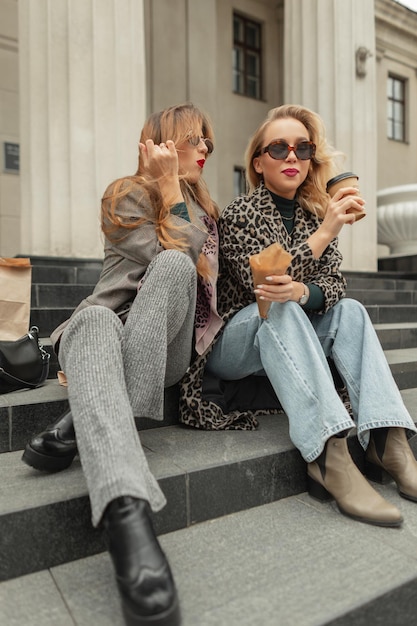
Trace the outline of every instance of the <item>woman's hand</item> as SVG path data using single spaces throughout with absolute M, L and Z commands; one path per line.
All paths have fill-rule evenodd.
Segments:
M 353 224 L 355 221 L 354 211 L 363 211 L 365 203 L 364 199 L 360 195 L 359 190 L 355 187 L 346 187 L 338 190 L 332 198 L 330 198 L 324 218 L 322 223 L 315 233 L 310 236 L 307 241 L 312 251 L 315 258 L 320 258 L 324 251 L 333 239 L 338 236 L 341 230 L 345 224 Z M 349 214 L 347 210 L 353 210 Z
M 179 182 L 179 169 L 178 154 L 174 142 L 168 139 L 166 143 L 155 144 L 150 138 L 144 144 L 139 142 L 140 156 L 142 160 L 142 171 L 144 175 L 157 181 L 164 201 L 168 205 L 172 205 L 184 201 Z
M 265 282 L 260 285 L 256 285 L 254 292 L 260 299 L 273 302 L 278 302 L 283 303 L 291 300 L 298 302 L 301 297 L 304 293 L 304 287 L 303 283 L 297 282 L 292 280 L 291 276 L 286 274 L 282 275 L 273 275 L 266 277 Z
M 337 236 L 342 228 L 346 224 L 353 224 L 355 220 L 354 213 L 347 213 L 348 210 L 357 211 L 363 211 L 365 203 L 364 199 L 360 195 L 359 190 L 355 187 L 345 187 L 338 190 L 330 200 L 322 224 L 320 228 L 329 233 L 330 240 Z
M 144 174 L 156 179 L 163 177 L 178 177 L 178 156 L 174 142 L 170 139 L 165 143 L 156 144 L 149 138 L 144 144 L 139 142 L 140 155 L 143 166 L 142 170 Z

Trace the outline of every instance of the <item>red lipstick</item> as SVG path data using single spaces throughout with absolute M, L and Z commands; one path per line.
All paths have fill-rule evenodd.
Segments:
M 201 159 L 197 161 L 197 165 L 198 164 L 200 168 L 203 168 L 205 164 L 205 159 Z

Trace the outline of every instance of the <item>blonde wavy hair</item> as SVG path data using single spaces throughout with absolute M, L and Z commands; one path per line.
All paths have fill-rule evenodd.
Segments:
M 181 237 L 181 228 L 173 223 L 171 211 L 172 206 L 164 202 L 159 189 L 158 181 L 148 176 L 144 169 L 139 155 L 136 174 L 116 180 L 110 185 L 102 199 L 101 223 L 102 231 L 109 240 L 116 241 L 123 238 L 123 231 L 129 231 L 138 227 L 146 221 L 153 221 L 158 239 L 165 249 L 177 249 L 183 251 L 187 248 L 186 239 Z M 149 116 L 143 127 L 140 138 L 140 143 L 145 143 L 147 139 L 152 139 L 156 145 L 171 139 L 178 146 L 194 136 L 202 136 L 209 139 L 214 143 L 214 135 L 211 123 L 207 115 L 190 102 L 172 106 Z M 190 217 L 192 222 L 195 218 L 191 203 L 196 202 L 209 216 L 217 220 L 219 213 L 218 207 L 211 198 L 206 184 L 202 177 L 194 184 L 187 183 L 185 175 L 180 176 L 180 184 Z M 140 186 L 150 208 L 149 214 L 134 221 L 125 221 L 116 212 L 117 206 L 121 199 L 129 193 L 135 184 Z M 203 278 L 208 278 L 208 266 L 205 256 L 201 254 L 197 263 L 197 271 Z
M 328 180 L 337 174 L 340 170 L 338 162 L 343 156 L 342 152 L 337 152 L 327 141 L 324 123 L 321 117 L 314 112 L 300 105 L 286 104 L 270 110 L 265 120 L 258 128 L 250 140 L 245 153 L 246 175 L 250 193 L 264 180 L 262 174 L 256 172 L 253 163 L 256 154 L 264 145 L 265 131 L 271 123 L 278 119 L 292 118 L 297 120 L 305 126 L 308 132 L 310 141 L 316 144 L 315 154 L 311 161 L 307 177 L 297 191 L 297 198 L 305 209 L 320 217 L 324 216 L 328 201 L 328 196 L 326 192 L 326 184 Z

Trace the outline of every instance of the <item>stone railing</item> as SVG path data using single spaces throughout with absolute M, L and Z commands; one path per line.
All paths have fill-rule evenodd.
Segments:
M 383 189 L 377 193 L 377 209 L 378 243 L 388 246 L 392 255 L 402 255 L 417 254 L 417 184 L 409 184 Z

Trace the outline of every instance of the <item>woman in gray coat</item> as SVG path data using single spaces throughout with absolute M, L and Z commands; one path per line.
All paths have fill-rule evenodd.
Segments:
M 101 276 L 92 294 L 79 305 L 70 318 L 53 332 L 52 341 L 67 379 L 71 412 L 32 440 L 25 450 L 23 460 L 38 469 L 57 470 L 69 466 L 77 450 L 74 438 L 68 449 L 68 432 L 74 422 L 79 453 L 90 496 L 93 525 L 104 527 L 115 570 L 127 624 L 177 625 L 180 620 L 177 596 L 170 568 L 152 528 L 149 511 L 159 511 L 167 502 L 148 466 L 135 424 L 134 416 L 163 419 L 164 388 L 178 382 L 188 367 L 193 354 L 202 352 L 220 328 L 221 322 L 215 307 L 215 287 L 217 275 L 217 209 L 201 176 L 207 159 L 213 149 L 213 132 L 208 118 L 192 104 L 171 107 L 150 117 L 142 130 L 137 174 L 112 182 L 102 198 L 102 229 L 105 236 L 105 255 Z

